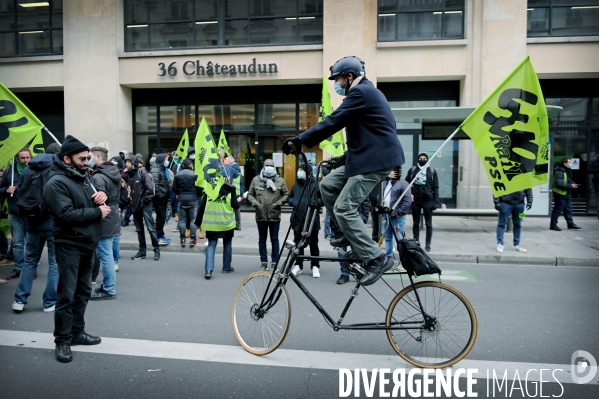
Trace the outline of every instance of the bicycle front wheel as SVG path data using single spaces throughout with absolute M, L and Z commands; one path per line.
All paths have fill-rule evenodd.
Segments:
M 256 355 L 265 355 L 272 352 L 280 346 L 288 332 L 291 314 L 290 302 L 286 289 L 276 276 L 272 276 L 272 281 L 268 287 L 271 277 L 271 273 L 264 271 L 258 271 L 247 276 L 236 291 L 232 307 L 232 322 L 236 338 L 245 350 Z M 266 298 L 268 306 L 260 307 L 263 297 Z
M 422 282 L 406 288 L 396 295 L 389 307 L 386 318 L 386 326 L 402 329 L 387 330 L 387 336 L 393 348 L 403 359 L 417 367 L 424 368 L 442 368 L 450 366 L 458 362 L 466 356 L 473 346 L 477 333 L 477 319 L 471 304 L 461 293 L 452 287 L 438 282 Z M 422 305 L 421 309 L 418 299 Z

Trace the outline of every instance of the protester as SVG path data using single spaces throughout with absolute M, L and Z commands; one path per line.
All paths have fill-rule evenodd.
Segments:
M 19 216 L 17 203 L 19 195 L 17 187 L 21 175 L 31 158 L 31 154 L 29 149 L 23 149 L 16 155 L 16 162 L 13 160 L 11 167 L 5 172 L 0 180 L 0 200 L 8 199 L 8 210 L 9 208 L 8 220 L 11 236 L 11 246 L 5 259 L 0 262 L 0 266 L 6 265 L 10 265 L 12 259 L 14 262 L 14 267 L 10 274 L 6 276 L 6 280 L 19 279 L 24 262 L 25 250 L 25 232 L 24 219 Z
M 105 300 L 116 299 L 116 276 L 115 257 L 113 249 L 115 238 L 121 234 L 121 226 L 118 213 L 119 209 L 119 202 L 121 183 L 121 178 L 118 168 L 112 162 L 108 161 L 108 149 L 100 147 L 91 147 L 92 158 L 89 166 L 93 168 L 93 180 L 97 190 L 103 192 L 108 196 L 105 205 L 109 206 L 111 210 L 110 214 L 102 220 L 102 229 L 101 238 L 95 251 L 96 255 L 100 262 L 102 268 L 103 282 L 101 286 L 95 290 L 90 299 L 93 300 Z
M 3 229 L 0 229 L 0 265 L 14 265 L 14 260 L 7 260 L 5 261 L 8 250 L 8 241 Z M 8 215 L 4 214 L 2 207 L 0 207 L 0 220 L 5 219 L 8 224 Z M 5 171 L 3 166 L 0 170 L 0 181 Z M 0 284 L 6 284 L 7 282 L 6 280 L 0 279 Z M 0 203 L 2 202 L 0 198 Z
M 178 225 L 180 236 L 180 243 L 183 248 L 186 244 L 186 230 L 190 229 L 190 248 L 198 244 L 197 235 L 197 227 L 194 222 L 198 212 L 198 196 L 202 195 L 202 189 L 196 185 L 197 176 L 193 170 L 194 162 L 190 159 L 185 159 L 181 165 L 181 169 L 175 176 L 172 189 L 176 196 L 179 204 L 179 216 Z
M 573 181 L 571 173 L 571 169 L 572 162 L 570 158 L 564 158 L 559 163 L 554 170 L 553 189 L 552 187 L 554 202 L 554 204 L 551 216 L 550 230 L 561 231 L 561 230 L 557 225 L 559 216 L 563 213 L 568 229 L 579 229 L 581 228 L 574 223 L 572 215 L 572 206 L 571 202 L 572 196 L 572 190 L 575 190 L 579 188 L 579 184 Z
M 210 199 L 204 194 L 203 206 L 199 211 L 195 223 L 197 225 L 201 225 L 208 239 L 208 246 L 206 250 L 205 273 L 205 279 L 211 279 L 214 268 L 216 247 L 219 239 L 223 239 L 223 266 L 222 273 L 233 273 L 235 268 L 231 267 L 232 255 L 232 240 L 234 236 L 235 224 L 234 210 L 239 207 L 235 194 L 235 188 L 231 185 L 227 184 L 223 184 L 220 190 L 218 198 L 214 201 Z
M 259 250 L 261 262 L 261 266 L 260 270 L 269 270 L 268 263 L 266 240 L 269 233 L 272 247 L 271 254 L 271 266 L 274 268 L 278 260 L 280 251 L 278 238 L 280 223 L 281 206 L 287 201 L 288 191 L 284 180 L 276 171 L 273 159 L 266 159 L 262 170 L 258 176 L 255 176 L 250 185 L 248 193 L 248 202 L 257 209 L 255 215 L 259 236 Z
M 592 182 L 595 193 L 596 207 L 597 213 L 599 219 L 599 155 L 589 166 L 588 172 L 589 174 L 593 174 Z
M 415 240 L 419 242 L 420 226 L 420 217 L 422 211 L 424 214 L 424 219 L 426 227 L 426 234 L 425 251 L 431 252 L 431 244 L 433 231 L 432 222 L 432 213 L 439 207 L 439 188 L 438 177 L 435 169 L 431 167 L 424 168 L 429 158 L 427 153 L 421 152 L 418 156 L 418 160 L 417 165 L 411 168 L 406 177 L 406 181 L 411 182 L 415 177 L 416 179 L 411 191 L 413 198 L 412 208 L 413 226 L 413 235 Z
M 388 209 L 390 213 L 391 225 L 388 229 L 388 222 L 387 215 L 383 215 L 383 231 L 385 232 L 386 254 L 388 258 L 393 259 L 393 255 L 395 240 L 395 236 L 401 240 L 406 232 L 405 228 L 407 215 L 411 208 L 412 203 L 411 194 L 411 190 L 408 188 L 409 184 L 406 180 L 401 179 L 401 167 L 390 172 L 383 193 L 383 209 Z M 406 192 L 399 204 L 393 209 L 396 203 L 404 192 Z
M 504 231 L 511 215 L 513 224 L 513 241 L 515 250 L 526 254 L 527 250 L 520 246 L 520 241 L 522 221 L 525 205 L 526 198 L 526 211 L 532 207 L 533 199 L 532 189 L 528 189 L 519 191 L 506 195 L 494 198 L 495 209 L 500 211 L 496 233 L 497 237 L 497 252 L 503 253 L 504 249 Z
M 168 167 L 168 156 L 165 154 L 158 154 L 155 158 L 155 162 L 150 169 L 150 173 L 154 182 L 155 194 L 153 198 L 153 205 L 156 216 L 156 231 L 159 245 L 168 245 L 171 240 L 165 236 L 164 229 L 164 225 L 166 221 L 167 205 L 170 198 L 170 189 L 169 187 L 170 175 L 166 168 Z
M 53 228 L 59 277 L 58 281 L 54 336 L 56 345 L 55 354 L 58 362 L 68 362 L 72 361 L 71 345 L 95 345 L 100 343 L 102 339 L 90 335 L 85 332 L 84 314 L 92 289 L 91 285 L 92 257 L 102 233 L 102 219 L 108 216 L 112 210 L 105 203 L 107 196 L 102 191 L 95 192 L 88 172 L 89 148 L 72 136 L 68 135 L 63 142 L 60 153 L 55 155 L 51 169 L 52 176 L 44 189 L 44 202 L 54 222 Z
M 56 303 L 58 279 L 58 267 L 56 261 L 52 219 L 48 213 L 43 210 L 43 187 L 50 179 L 50 169 L 54 155 L 60 151 L 60 144 L 53 143 L 48 146 L 46 153 L 42 153 L 32 158 L 20 177 L 18 188 L 21 201 L 19 201 L 21 217 L 24 219 L 26 239 L 25 256 L 24 263 L 15 294 L 15 301 L 12 306 L 13 311 L 21 312 L 26 304 L 31 293 L 32 286 L 42 254 L 45 245 L 47 245 L 48 271 L 46 286 L 43 296 L 43 308 L 45 313 L 54 312 Z
M 146 239 L 144 229 L 144 221 L 149 233 L 154 253 L 154 261 L 160 260 L 160 251 L 157 234 L 154 226 L 154 222 L 152 212 L 152 200 L 154 196 L 154 184 L 150 175 L 143 167 L 139 166 L 138 158 L 134 156 L 128 156 L 125 162 L 127 169 L 132 198 L 130 207 L 133 214 L 139 245 L 139 251 L 131 258 L 134 260 L 145 259 L 146 255 Z
M 296 244 L 300 242 L 303 229 L 305 216 L 310 205 L 314 204 L 318 206 L 316 218 L 311 232 L 309 237 L 310 255 L 316 257 L 320 255 L 318 243 L 318 236 L 320 228 L 320 218 L 318 214 L 323 204 L 319 189 L 319 185 L 314 176 L 310 176 L 312 169 L 310 165 L 301 163 L 297 171 L 297 180 L 289 194 L 287 201 L 294 209 L 291 221 L 291 226 L 294 233 L 294 241 Z M 311 263 L 312 274 L 314 278 L 320 278 L 320 273 L 319 271 L 320 265 L 318 260 L 312 260 Z M 301 274 L 303 269 L 303 261 L 297 259 L 292 271 L 295 275 Z M 299 248 L 299 255 L 304 255 L 304 248 Z

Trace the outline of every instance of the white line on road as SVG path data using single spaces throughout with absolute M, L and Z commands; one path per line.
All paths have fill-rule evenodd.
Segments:
M 395 369 L 402 368 L 409 369 L 414 368 L 398 356 L 280 349 L 266 356 L 255 356 L 245 351 L 239 346 L 173 342 L 102 337 L 102 344 L 94 346 L 75 346 L 71 348 L 75 352 L 97 353 L 102 354 L 199 361 L 251 365 L 331 370 L 364 368 L 368 370 L 384 368 Z M 487 379 L 487 369 L 492 379 L 494 369 L 500 381 L 507 370 L 507 380 L 513 380 L 517 370 L 519 378 L 523 380 L 528 370 L 537 370 L 528 374 L 527 381 L 541 381 L 539 369 L 550 370 L 543 373 L 543 382 L 573 383 L 570 373 L 570 365 L 471 360 L 467 359 L 458 363 L 454 368 L 478 369 L 478 373 L 473 374 L 474 378 Z M 24 331 L 0 330 L 0 346 L 31 348 L 53 350 L 55 346 L 52 334 Z

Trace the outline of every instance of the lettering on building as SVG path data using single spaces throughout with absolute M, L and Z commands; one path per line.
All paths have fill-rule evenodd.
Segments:
M 187 76 L 196 76 L 200 77 L 205 76 L 228 75 L 266 75 L 278 73 L 278 67 L 276 63 L 261 63 L 257 62 L 256 58 L 252 58 L 252 61 L 248 64 L 237 64 L 215 63 L 209 61 L 204 63 L 200 60 L 187 60 L 178 66 L 176 61 L 168 64 L 162 62 L 158 63 L 158 76 L 177 76 L 180 67 L 183 74 Z

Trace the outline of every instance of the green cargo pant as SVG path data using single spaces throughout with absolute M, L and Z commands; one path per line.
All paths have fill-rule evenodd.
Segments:
M 350 177 L 346 182 L 344 178 L 345 165 L 334 170 L 321 181 L 320 190 L 324 204 L 337 225 L 351 244 L 353 249 L 363 261 L 367 262 L 386 253 L 373 241 L 370 233 L 360 217 L 358 209 L 360 205 L 368 196 L 372 189 L 390 173 L 391 169 L 375 171 Z

